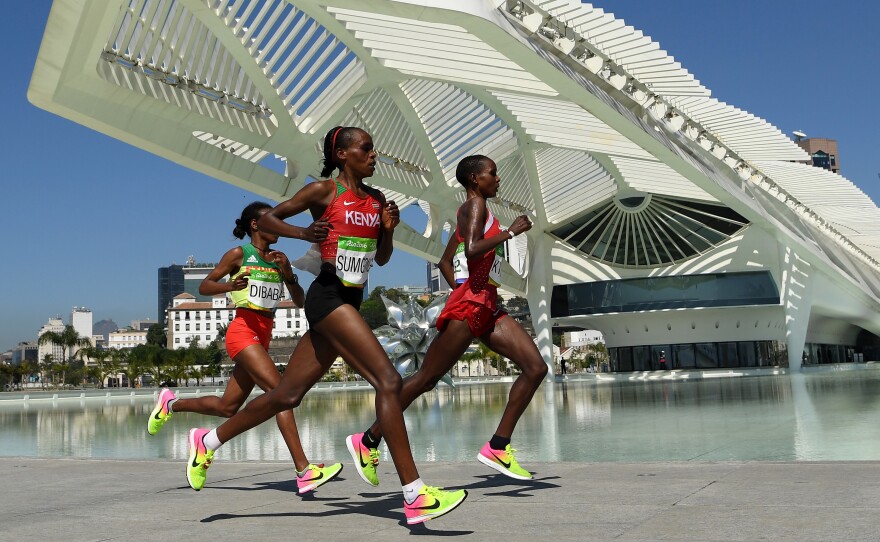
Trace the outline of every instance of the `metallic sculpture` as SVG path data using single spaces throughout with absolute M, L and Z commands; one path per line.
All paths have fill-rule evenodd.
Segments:
M 435 299 L 426 307 L 422 307 L 411 298 L 401 305 L 383 296 L 381 298 L 388 312 L 388 324 L 373 331 L 397 370 L 403 377 L 415 372 L 419 369 L 430 344 L 437 335 L 436 320 L 445 304 L 448 294 Z M 452 379 L 447 373 L 440 380 L 450 386 L 454 386 Z

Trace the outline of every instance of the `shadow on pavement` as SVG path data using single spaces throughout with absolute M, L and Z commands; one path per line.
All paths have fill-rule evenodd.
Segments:
M 315 517 L 326 518 L 334 516 L 362 515 L 396 520 L 398 524 L 409 529 L 413 535 L 426 536 L 457 536 L 473 534 L 473 531 L 457 531 L 429 529 L 424 523 L 412 526 L 407 524 L 402 509 L 402 500 L 399 491 L 388 493 L 362 493 L 357 495 L 368 500 L 356 502 L 350 501 L 346 498 L 320 499 L 316 497 L 303 497 L 311 499 L 325 501 L 327 507 L 333 507 L 337 509 L 320 512 L 238 513 L 224 513 L 211 515 L 201 520 L 202 523 L 211 523 L 217 521 L 258 518 L 309 517 Z M 443 524 L 431 522 L 431 526 Z M 438 519 L 441 523 L 445 517 Z

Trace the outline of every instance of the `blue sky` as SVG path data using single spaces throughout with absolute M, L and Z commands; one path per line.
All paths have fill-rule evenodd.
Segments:
M 0 131 L 4 159 L 0 224 L 7 240 L 7 302 L 11 305 L 0 322 L 0 351 L 24 340 L 34 340 L 39 327 L 51 316 L 62 315 L 67 322 L 72 306 L 91 307 L 95 321 L 107 318 L 125 326 L 133 319 L 156 317 L 156 269 L 194 256 L 198 261 L 215 261 L 237 242 L 230 233 L 242 206 L 255 199 L 252 194 L 177 165 L 36 108 L 27 102 L 26 92 L 49 10 L 49 2 L 21 2 L 13 15 L 0 20 L 0 38 L 6 57 L 0 96 L 7 106 Z M 845 0 L 832 4 L 811 0 L 708 2 L 701 0 L 672 0 L 665 2 L 618 0 L 597 4 L 653 38 L 722 100 L 767 119 L 785 132 L 799 129 L 811 136 L 838 139 L 842 173 L 876 201 L 880 200 L 877 97 L 880 36 L 876 28 L 880 10 L 877 3 Z M 398 250 L 389 265 L 372 272 L 371 285 L 422 284 L 425 262 Z M 278 246 L 294 258 L 305 249 L 301 244 L 283 240 Z

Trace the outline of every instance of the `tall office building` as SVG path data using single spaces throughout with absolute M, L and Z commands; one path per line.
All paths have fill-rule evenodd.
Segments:
M 19 365 L 22 363 L 27 361 L 32 362 L 36 362 L 39 360 L 38 353 L 38 345 L 34 342 L 20 342 L 11 350 L 12 356 L 11 361 L 12 365 Z
M 92 311 L 84 307 L 73 307 L 70 318 L 70 322 L 79 337 L 91 338 L 93 333 L 93 316 Z
M 183 272 L 183 267 L 179 265 L 173 264 L 167 267 L 160 267 L 158 270 L 158 308 L 157 313 L 159 322 L 165 323 L 166 308 L 170 305 L 173 298 L 184 291 Z
M 435 294 L 441 292 L 451 291 L 450 285 L 446 281 L 440 272 L 436 264 L 429 261 L 426 262 L 427 272 L 427 279 L 428 289 L 431 294 Z
M 189 256 L 183 268 L 183 279 L 184 287 L 183 292 L 189 293 L 195 297 L 196 301 L 201 302 L 205 302 L 213 300 L 211 296 L 204 296 L 199 293 L 199 287 L 201 283 L 207 276 L 216 267 L 216 263 L 198 263 L 193 256 Z
M 45 360 L 47 355 L 51 355 L 53 360 L 57 362 L 61 360 L 63 356 L 63 351 L 60 346 L 50 343 L 38 344 L 38 359 L 41 363 Z M 45 333 L 50 332 L 61 333 L 64 329 L 64 324 L 60 316 L 56 316 L 49 319 L 48 322 L 41 327 L 37 334 L 38 338 Z
M 185 265 L 173 264 L 167 267 L 158 268 L 158 300 L 157 321 L 165 325 L 166 311 L 171 304 L 174 297 L 182 293 L 189 293 L 199 302 L 205 302 L 210 301 L 212 297 L 199 294 L 199 286 L 204 279 L 217 265 L 213 263 L 198 263 L 193 256 L 189 256 Z

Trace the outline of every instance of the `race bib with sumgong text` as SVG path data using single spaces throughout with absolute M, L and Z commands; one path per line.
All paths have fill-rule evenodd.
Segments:
M 362 286 L 366 283 L 369 271 L 375 258 L 377 247 L 377 239 L 354 237 L 338 237 L 336 260 L 336 274 L 343 283 L 348 286 Z

